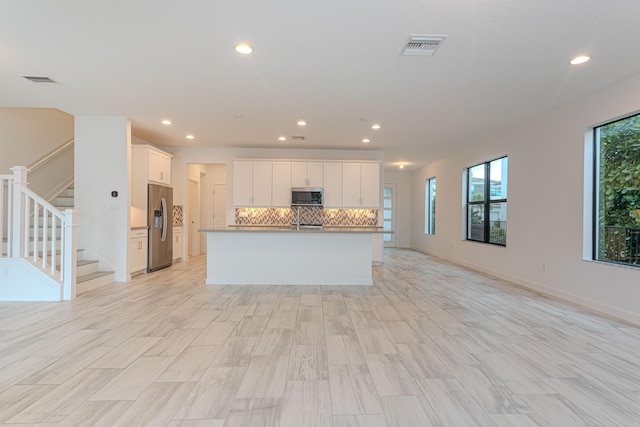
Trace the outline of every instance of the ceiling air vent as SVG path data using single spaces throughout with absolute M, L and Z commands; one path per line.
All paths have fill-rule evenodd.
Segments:
M 443 43 L 447 36 L 425 35 L 410 35 L 400 54 L 406 56 L 433 56 L 442 43 Z
M 292 140 L 296 140 L 303 141 L 305 140 L 305 137 L 303 136 L 291 136 Z
M 34 83 L 55 84 L 59 84 L 59 83 L 48 77 L 44 76 L 30 76 L 24 75 L 22 77 Z

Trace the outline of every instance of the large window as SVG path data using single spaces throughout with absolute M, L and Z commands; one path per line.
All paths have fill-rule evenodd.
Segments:
M 435 234 L 436 204 L 436 178 L 434 177 L 426 180 L 425 193 L 425 234 Z
M 640 266 L 640 114 L 601 126 L 594 129 L 595 176 L 594 213 L 594 259 L 604 261 L 629 265 Z
M 507 184 L 508 162 L 507 156 L 491 161 L 485 162 L 467 169 L 467 239 L 476 241 L 506 246 L 507 204 Z

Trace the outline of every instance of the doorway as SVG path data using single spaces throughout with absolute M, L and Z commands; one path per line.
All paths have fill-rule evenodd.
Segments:
M 384 247 L 396 247 L 397 236 L 396 238 L 397 230 L 397 196 L 398 188 L 397 184 L 385 184 L 383 192 L 383 229 L 386 231 L 393 231 L 393 234 L 384 234 L 383 237 Z

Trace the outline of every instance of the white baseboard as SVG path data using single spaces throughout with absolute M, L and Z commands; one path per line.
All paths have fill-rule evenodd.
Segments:
M 545 296 L 568 303 L 580 306 L 592 312 L 617 320 L 630 323 L 636 326 L 640 326 L 640 315 L 605 304 L 574 294 L 553 288 L 542 284 L 506 274 L 494 271 L 481 266 L 445 256 L 437 255 L 418 249 L 411 249 L 433 257 L 504 280 L 516 286 L 522 287 L 539 293 Z

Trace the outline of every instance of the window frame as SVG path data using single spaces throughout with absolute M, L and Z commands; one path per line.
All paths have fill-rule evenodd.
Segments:
M 502 247 L 506 247 L 506 227 L 505 230 L 505 243 L 492 242 L 490 238 L 491 224 L 490 216 L 491 214 L 491 205 L 501 203 L 507 204 L 508 197 L 499 199 L 491 199 L 491 184 L 490 167 L 491 163 L 498 160 L 507 159 L 508 163 L 508 155 L 504 155 L 496 158 L 472 165 L 466 168 L 465 208 L 465 225 L 466 223 L 465 237 L 467 241 L 483 243 Z M 483 240 L 473 239 L 470 235 L 470 210 L 472 206 L 483 206 Z M 484 166 L 484 189 L 483 200 L 470 200 L 470 196 L 472 185 L 472 177 L 471 170 L 479 166 Z
M 609 265 L 620 266 L 628 268 L 636 269 L 640 268 L 640 263 L 636 263 L 619 261 L 614 259 L 599 258 L 600 232 L 600 223 L 601 219 L 599 214 L 601 198 L 600 190 L 601 184 L 601 169 L 602 165 L 601 156 L 601 141 L 600 134 L 601 128 L 636 117 L 640 117 L 640 112 L 636 111 L 625 116 L 610 120 L 594 126 L 591 129 L 591 144 L 592 156 L 591 163 L 592 169 L 591 190 L 591 255 L 591 261 L 605 263 Z M 625 227 L 623 228 L 634 228 L 636 227 Z
M 431 183 L 433 182 L 434 186 L 433 205 L 435 204 L 437 193 L 436 187 L 437 185 L 436 177 L 434 176 L 425 180 L 425 220 L 424 235 L 435 235 L 436 233 L 435 221 L 436 215 L 435 211 L 434 206 L 432 206 L 432 188 Z

